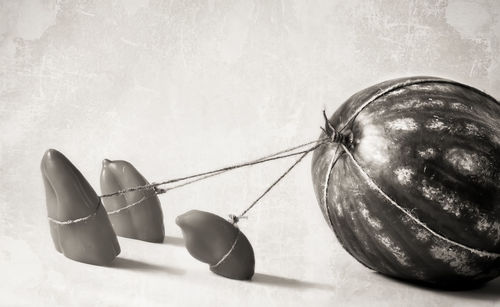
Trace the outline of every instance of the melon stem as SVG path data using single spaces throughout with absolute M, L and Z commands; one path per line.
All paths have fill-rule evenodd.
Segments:
M 323 116 L 325 120 L 325 127 L 320 127 L 321 129 L 327 136 L 332 143 L 339 143 L 348 146 L 351 141 L 351 139 L 350 135 L 345 135 L 336 130 L 330 122 L 326 114 L 325 110 L 323 110 Z

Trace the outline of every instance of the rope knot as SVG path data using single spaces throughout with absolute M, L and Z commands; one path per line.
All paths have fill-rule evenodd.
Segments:
M 169 190 L 164 188 L 159 188 L 157 183 L 155 183 L 153 182 L 152 184 L 154 192 L 158 195 L 159 194 L 163 194 L 167 192 Z
M 343 134 L 336 130 L 330 122 L 326 114 L 325 110 L 323 110 L 323 114 L 325 121 L 325 128 L 321 127 L 322 131 L 326 134 L 329 139 L 330 142 L 336 143 L 340 143 L 346 145 L 350 142 L 350 137 Z
M 246 216 L 238 216 L 233 214 L 229 214 L 229 220 L 232 224 L 236 226 L 236 225 L 239 221 L 241 219 L 245 219 L 248 217 Z

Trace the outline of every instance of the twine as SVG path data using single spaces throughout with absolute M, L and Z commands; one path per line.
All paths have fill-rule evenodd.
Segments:
M 319 142 L 323 143 L 329 139 L 327 138 L 301 144 L 266 156 L 259 159 L 232 165 L 214 170 L 204 172 L 192 175 L 171 179 L 157 183 L 153 183 L 129 188 L 117 191 L 117 192 L 106 194 L 99 196 L 101 198 L 111 197 L 125 194 L 130 192 L 148 190 L 155 190 L 156 194 L 161 194 L 173 189 L 177 188 L 226 172 L 232 170 L 248 166 L 250 166 L 266 162 L 285 158 L 302 154 L 309 150 L 306 150 L 293 153 L 288 153 L 301 148 Z M 178 182 L 188 180 L 194 178 L 198 178 L 175 186 L 163 189 L 157 187 Z
M 257 199 L 252 202 L 250 206 L 246 209 L 238 216 L 233 216 L 235 215 L 230 216 L 232 224 L 236 224 L 241 218 L 244 218 L 247 213 L 275 186 L 297 165 L 307 156 L 307 154 L 314 150 L 318 147 L 324 144 L 320 143 L 305 151 L 302 154 L 286 171 L 267 188 Z
M 241 235 L 241 232 L 238 228 L 238 232 L 236 237 L 230 248 L 219 261 L 215 264 L 210 266 L 210 268 L 215 269 L 228 258 L 228 257 L 234 249 L 236 246 L 237 242 L 238 242 Z
M 98 196 L 101 198 L 111 197 L 125 194 L 130 192 L 148 190 L 153 190 L 157 194 L 162 194 L 168 191 L 194 183 L 214 176 L 219 175 L 231 170 L 285 158 L 299 155 L 301 156 L 256 199 L 239 215 L 229 215 L 229 221 L 236 226 L 240 219 L 247 218 L 246 214 L 273 188 L 297 165 L 312 151 L 326 143 L 336 143 L 348 145 L 351 141 L 349 136 L 344 135 L 334 128 L 329 121 L 323 109 L 323 114 L 325 121 L 325 127 L 320 127 L 327 136 L 324 138 L 308 142 L 289 148 L 277 152 L 251 161 L 236 164 L 213 170 L 177 178 L 167 180 L 157 183 L 153 183 L 140 186 L 132 187 L 115 192 Z M 176 185 L 164 188 L 160 188 L 159 186 L 175 183 L 178 182 L 183 182 Z M 312 144 L 316 144 L 307 149 L 296 152 L 293 152 L 298 149 L 303 148 Z M 137 203 L 127 206 L 127 208 L 137 204 Z
M 326 143 L 337 143 L 343 145 L 348 145 L 352 140 L 350 135 L 345 135 L 336 130 L 330 122 L 326 114 L 325 110 L 323 110 L 323 114 L 325 121 L 325 128 L 321 127 L 321 128 L 327 137 L 318 141 L 319 143 L 305 151 L 301 152 L 302 154 L 288 169 L 267 188 L 257 199 L 252 202 L 250 206 L 246 209 L 238 216 L 232 215 L 229 216 L 231 222 L 235 225 L 238 223 L 241 218 L 245 218 L 247 213 L 275 186 L 297 165 L 312 151 Z
M 151 196 L 148 197 L 144 196 L 142 198 L 137 201 L 133 203 L 120 208 L 112 211 L 108 211 L 107 214 L 110 215 L 116 214 L 128 209 L 137 205 L 142 204 L 147 200 L 151 198 Z
M 74 220 L 60 221 L 50 217 L 47 217 L 49 221 L 55 224 L 60 225 L 68 225 L 83 222 L 88 220 L 96 216 L 97 212 L 99 209 L 101 205 L 101 204 L 100 200 L 99 203 L 94 212 L 84 217 L 75 219 Z

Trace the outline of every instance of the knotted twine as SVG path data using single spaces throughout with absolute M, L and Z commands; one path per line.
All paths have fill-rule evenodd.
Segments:
M 99 198 L 104 198 L 117 196 L 136 191 L 153 190 L 157 194 L 162 194 L 174 189 L 178 188 L 215 176 L 225 173 L 225 172 L 270 161 L 277 160 L 299 155 L 299 158 L 283 173 L 258 197 L 239 215 L 229 214 L 229 221 L 236 225 L 240 219 L 248 217 L 246 215 L 250 210 L 298 164 L 312 151 L 327 142 L 334 141 L 330 136 L 325 138 L 308 142 L 262 157 L 258 159 L 231 165 L 217 169 L 177 178 L 170 179 L 160 182 L 154 182 L 149 184 L 127 188 L 112 193 L 100 195 Z M 169 186 L 164 189 L 159 187 L 179 182 L 183 182 L 176 185 Z M 301 149 L 308 146 L 310 147 L 303 150 L 295 151 Z

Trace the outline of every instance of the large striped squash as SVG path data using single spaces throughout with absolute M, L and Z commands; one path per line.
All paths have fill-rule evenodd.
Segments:
M 344 143 L 330 142 L 315 149 L 312 165 L 312 172 L 315 191 L 321 209 L 327 222 L 344 248 L 362 264 L 381 273 L 399 278 L 423 282 L 441 286 L 470 286 L 500 276 L 500 104 L 496 99 L 472 87 L 448 80 L 431 77 L 414 77 L 387 81 L 363 90 L 350 97 L 333 115 L 328 121 L 343 136 Z

